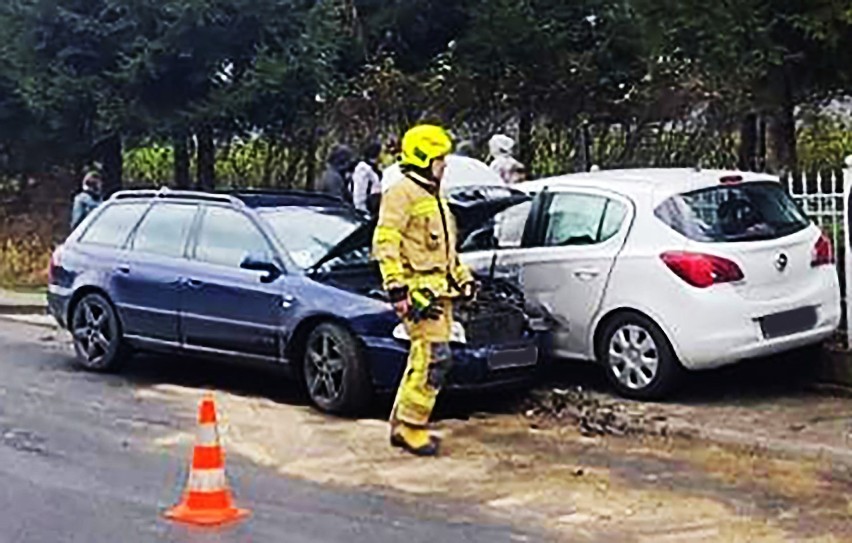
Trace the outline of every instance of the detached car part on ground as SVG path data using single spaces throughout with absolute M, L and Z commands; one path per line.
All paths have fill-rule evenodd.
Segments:
M 349 414 L 365 407 L 373 394 L 395 390 L 406 363 L 408 343 L 398 319 L 384 297 L 377 266 L 369 260 L 369 246 L 349 252 L 352 239 L 371 239 L 373 224 L 340 201 L 319 195 L 293 192 L 271 193 L 212 194 L 166 191 L 129 191 L 117 194 L 82 223 L 54 254 L 50 265 L 49 308 L 59 323 L 71 331 L 80 365 L 94 371 L 115 370 L 132 350 L 164 351 L 281 365 L 302 382 L 313 402 L 324 411 Z M 452 345 L 455 365 L 448 377 L 448 390 L 479 389 L 526 384 L 538 374 L 543 321 L 528 313 L 523 292 L 507 278 L 486 273 L 478 276 L 483 288 L 478 300 L 458 305 Z
M 642 169 L 575 174 L 516 185 L 528 198 L 494 215 L 494 219 L 469 235 L 463 246 L 463 260 L 479 271 L 489 268 L 496 253 L 498 269 L 516 268 L 528 299 L 542 305 L 554 316 L 553 352 L 558 358 L 599 361 L 614 387 L 623 395 L 643 399 L 662 398 L 675 387 L 684 369 L 701 370 L 796 349 L 816 347 L 834 334 L 841 316 L 839 281 L 830 242 L 785 192 L 778 179 L 761 174 L 679 169 Z M 497 195 L 499 188 L 485 187 L 482 196 Z

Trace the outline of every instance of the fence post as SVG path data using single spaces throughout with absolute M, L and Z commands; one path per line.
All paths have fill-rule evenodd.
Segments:
M 852 210 L 851 202 L 852 204 L 852 154 L 845 159 L 846 167 L 843 173 L 843 192 L 844 196 L 843 207 L 843 241 L 845 249 L 844 254 L 844 272 L 845 286 L 844 290 L 846 325 L 846 345 L 847 349 L 852 349 L 852 297 L 850 297 L 850 290 L 852 290 L 852 243 L 849 241 L 852 236 L 850 214 Z

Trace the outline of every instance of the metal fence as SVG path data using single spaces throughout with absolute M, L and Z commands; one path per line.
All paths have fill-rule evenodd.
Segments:
M 808 215 L 831 239 L 837 255 L 837 265 L 841 286 L 844 319 L 840 328 L 840 343 L 848 349 L 852 348 L 852 306 L 848 303 L 847 286 L 851 284 L 850 277 L 852 273 L 852 251 L 848 234 L 850 223 L 849 212 L 849 204 L 852 193 L 852 155 L 847 159 L 845 170 L 787 178 L 784 182 L 791 195 Z
M 848 304 L 848 285 L 852 284 L 849 279 L 852 272 L 852 252 L 850 240 L 850 228 L 849 205 L 852 200 L 852 155 L 846 159 L 845 169 L 843 173 L 843 199 L 841 203 L 844 210 L 844 215 L 841 223 L 842 227 L 841 235 L 843 240 L 834 247 L 843 247 L 843 254 L 840 255 L 838 268 L 840 275 L 844 305 L 844 311 L 845 321 L 841 329 L 844 333 L 845 345 L 848 350 L 852 344 L 852 304 Z

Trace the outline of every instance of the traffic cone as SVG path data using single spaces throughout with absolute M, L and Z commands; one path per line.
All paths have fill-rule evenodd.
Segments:
M 199 431 L 194 449 L 187 486 L 182 500 L 179 504 L 165 512 L 165 517 L 177 521 L 199 525 L 217 525 L 242 519 L 251 513 L 247 510 L 234 507 L 231 493 L 226 480 L 224 454 L 220 445 L 214 398 L 209 393 L 201 402 L 199 410 Z

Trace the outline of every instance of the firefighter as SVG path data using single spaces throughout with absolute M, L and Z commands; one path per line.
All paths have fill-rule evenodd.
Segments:
M 409 359 L 391 413 L 391 444 L 419 456 L 435 456 L 438 452 L 439 442 L 428 430 L 429 420 L 437 398 L 451 365 L 450 337 L 452 326 L 452 300 L 458 297 L 472 299 L 477 289 L 470 272 L 458 259 L 456 248 L 456 225 L 446 202 L 441 198 L 440 185 L 445 169 L 445 157 L 452 151 L 452 140 L 444 129 L 430 125 L 419 125 L 409 130 L 403 138 L 400 163 L 404 178 L 392 186 L 382 197 L 378 223 L 373 242 L 374 254 L 379 263 L 385 288 L 397 313 L 402 319 L 410 339 Z

